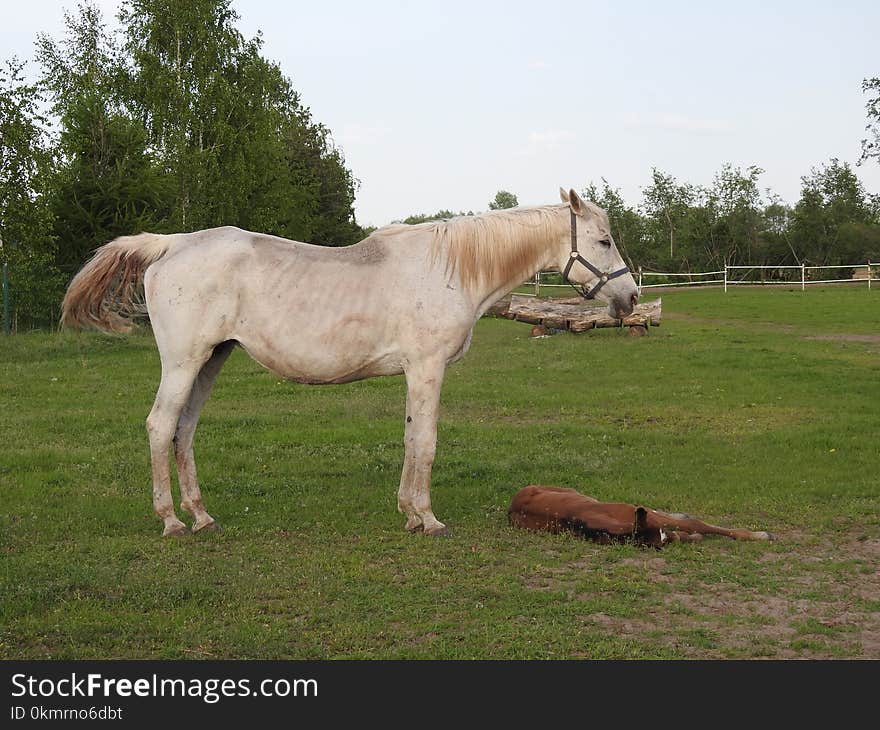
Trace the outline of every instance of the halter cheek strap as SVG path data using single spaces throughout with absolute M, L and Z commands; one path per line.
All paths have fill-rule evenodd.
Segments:
M 593 299 L 602 287 L 609 281 L 630 272 L 626 266 L 612 272 L 604 272 L 600 270 L 583 257 L 577 250 L 577 215 L 571 210 L 571 250 L 569 258 L 563 271 L 563 277 L 584 299 Z M 576 261 L 584 266 L 598 278 L 598 282 L 591 288 L 585 285 L 576 284 L 569 279 L 571 269 Z

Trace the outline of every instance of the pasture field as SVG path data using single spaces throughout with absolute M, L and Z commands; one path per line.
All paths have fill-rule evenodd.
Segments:
M 664 324 L 642 339 L 614 330 L 530 340 L 525 324 L 493 319 L 479 321 L 469 355 L 446 373 L 432 495 L 436 513 L 455 533 L 451 540 L 406 534 L 395 504 L 402 454 L 404 386 L 399 376 L 327 388 L 282 383 L 238 350 L 226 365 L 202 418 L 195 451 L 207 507 L 224 532 L 164 540 L 150 501 L 148 450 L 144 424 L 158 381 L 158 356 L 150 334 L 119 337 L 65 332 L 24 334 L 0 340 L 0 658 L 331 658 L 552 659 L 565 658 L 880 658 L 880 291 L 840 288 L 664 292 Z M 781 537 L 776 543 L 739 543 L 719 538 L 657 551 L 626 545 L 604 546 L 508 528 L 505 512 L 514 492 L 530 482 L 570 486 L 605 500 L 621 500 L 690 513 L 720 524 L 770 530 Z

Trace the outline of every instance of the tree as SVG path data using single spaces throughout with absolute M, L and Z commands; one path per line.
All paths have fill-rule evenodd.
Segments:
M 669 247 L 668 263 L 673 264 L 675 256 L 675 241 L 694 197 L 693 186 L 686 184 L 680 185 L 673 176 L 665 174 L 655 168 L 652 171 L 652 184 L 643 189 L 643 206 L 648 219 L 649 232 L 653 234 L 655 242 L 659 244 L 662 236 L 668 237 Z
M 870 136 L 862 140 L 862 153 L 859 164 L 869 158 L 873 158 L 880 162 L 880 76 L 863 80 L 862 88 L 864 93 L 874 93 L 874 97 L 869 99 L 866 105 L 868 121 L 866 130 Z
M 792 224 L 792 236 L 795 248 L 803 258 L 815 264 L 837 265 L 863 259 L 872 247 L 871 229 L 877 225 L 876 212 L 872 201 L 867 195 L 861 183 L 848 163 L 833 159 L 820 167 L 812 169 L 811 174 L 803 177 L 801 197 L 794 209 Z M 845 236 L 840 236 L 843 229 Z
M 261 35 L 246 42 L 235 26 L 238 17 L 229 0 L 125 0 L 120 13 L 127 42 L 129 102 L 146 128 L 150 146 L 155 148 L 175 187 L 171 223 L 178 229 L 188 230 L 231 224 L 326 245 L 344 245 L 363 237 L 352 210 L 357 184 L 325 126 L 315 123 L 278 66 L 261 58 Z
M 768 201 L 762 211 L 762 227 L 760 233 L 761 246 L 764 252 L 764 259 L 761 263 L 783 265 L 801 265 L 801 260 L 792 243 L 791 236 L 791 230 L 793 215 L 793 208 L 788 205 L 776 194 L 768 190 L 767 195 Z
M 516 207 L 519 205 L 516 195 L 505 190 L 499 190 L 496 194 L 495 199 L 488 204 L 490 210 L 497 210 L 508 209 Z
M 762 224 L 760 201 L 761 197 L 757 182 L 763 170 L 755 166 L 750 166 L 744 171 L 729 164 L 725 164 L 716 176 L 708 198 L 714 213 L 711 256 L 717 265 L 729 264 L 739 259 L 750 262 L 754 260 L 753 254 L 758 246 L 758 234 Z
M 148 152 L 144 127 L 125 110 L 119 94 L 120 63 L 117 49 L 106 33 L 99 9 L 89 2 L 79 4 L 77 16 L 65 12 L 66 35 L 59 43 L 44 34 L 37 38 L 37 56 L 43 68 L 43 85 L 50 92 L 53 113 L 58 120 L 59 132 L 56 144 L 57 165 L 53 177 L 50 204 L 54 217 L 57 244 L 56 263 L 68 276 L 73 275 L 96 247 L 121 235 L 131 235 L 146 230 L 161 230 L 169 212 L 170 189 L 157 163 Z
M 53 242 L 51 232 L 51 217 L 44 192 L 46 176 L 51 161 L 44 127 L 45 119 L 38 113 L 42 101 L 38 88 L 24 81 L 23 64 L 13 58 L 0 69 L 0 241 L 2 248 L 0 259 L 8 265 L 13 304 L 13 318 L 22 326 L 49 324 L 53 321 L 61 288 L 61 279 L 53 264 Z
M 175 185 L 173 218 L 177 228 L 192 230 L 207 227 L 214 220 L 213 211 L 227 195 L 223 188 L 236 185 L 224 158 L 234 153 L 240 130 L 230 124 L 235 105 L 241 101 L 232 83 L 234 56 L 244 41 L 233 25 L 238 18 L 229 0 L 126 0 L 120 10 L 130 63 L 127 87 L 129 102 L 147 129 L 149 143 L 157 149 Z
M 358 182 L 346 166 L 342 151 L 335 146 L 328 130 L 324 125 L 313 122 L 307 112 L 291 116 L 299 127 L 298 134 L 302 142 L 301 147 L 291 147 L 288 151 L 289 156 L 304 163 L 304 177 L 314 196 L 314 210 L 308 239 L 323 245 L 338 246 L 353 243 L 365 237 L 365 231 L 357 224 L 354 212 L 354 203 Z

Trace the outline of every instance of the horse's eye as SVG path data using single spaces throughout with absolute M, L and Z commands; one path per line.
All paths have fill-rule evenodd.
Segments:
M 611 241 L 608 237 L 604 239 L 600 240 L 600 244 L 601 244 L 606 247 L 610 247 L 611 245 Z

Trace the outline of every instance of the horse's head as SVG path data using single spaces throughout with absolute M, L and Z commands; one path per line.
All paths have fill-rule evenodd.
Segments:
M 561 200 L 569 206 L 571 214 L 571 234 L 561 245 L 559 259 L 559 269 L 569 282 L 582 288 L 584 296 L 608 302 L 610 315 L 620 318 L 630 314 L 638 300 L 638 289 L 612 238 L 607 214 L 595 204 L 585 201 L 572 189 L 567 192 L 560 187 Z

